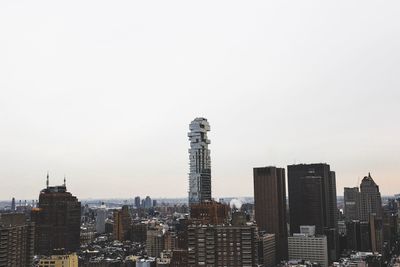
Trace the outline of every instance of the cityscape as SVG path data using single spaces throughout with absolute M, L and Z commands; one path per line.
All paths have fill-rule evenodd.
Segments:
M 65 176 L 62 185 L 51 185 L 50 173 L 46 175 L 45 186 L 39 193 L 38 200 L 20 202 L 14 198 L 1 208 L 0 215 L 0 266 L 74 267 L 79 266 L 97 267 L 102 266 L 188 266 L 244 266 L 248 267 L 299 266 L 321 267 L 336 266 L 396 266 L 400 252 L 398 227 L 399 223 L 400 196 L 382 197 L 378 185 L 370 173 L 366 174 L 358 187 L 344 187 L 344 197 L 337 198 L 336 175 L 328 163 L 309 163 L 289 165 L 285 168 L 272 166 L 253 168 L 254 195 L 246 199 L 221 198 L 217 201 L 212 197 L 210 140 L 207 135 L 211 128 L 207 118 L 197 117 L 189 124 L 189 151 L 188 199 L 157 200 L 147 196 L 136 196 L 129 200 L 112 201 L 100 200 L 83 203 L 67 189 L 67 180 Z
M 400 0 L 375 1 L 261 0 L 154 0 L 148 1 L 110 0 L 0 0 L 0 267 L 400 267 Z

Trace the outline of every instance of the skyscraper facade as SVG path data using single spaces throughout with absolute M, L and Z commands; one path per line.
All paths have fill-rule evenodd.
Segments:
M 189 156 L 190 162 L 189 185 L 189 205 L 200 203 L 211 200 L 211 166 L 210 151 L 208 148 L 210 141 L 207 137 L 207 132 L 211 130 L 207 119 L 203 118 L 196 118 L 191 123 L 189 127 L 190 131 L 188 135 L 190 142 Z
M 346 220 L 348 221 L 355 220 L 359 220 L 359 209 L 360 209 L 359 205 L 360 201 L 360 196 L 359 189 L 358 187 L 354 187 L 350 188 L 346 187 L 344 189 L 344 215 Z
M 373 214 L 378 218 L 382 218 L 382 208 L 381 195 L 379 191 L 379 187 L 372 178 L 370 174 L 364 177 L 360 185 L 360 221 L 369 221 L 370 215 Z
M 310 164 L 288 165 L 288 184 L 289 196 L 290 218 L 290 233 L 299 233 L 301 225 L 315 225 L 317 235 L 326 235 L 328 240 L 328 246 L 329 258 L 331 261 L 336 259 L 338 255 L 337 244 L 337 210 L 336 187 L 336 182 L 335 173 L 330 170 L 330 165 L 324 163 Z
M 279 261 L 287 259 L 287 253 L 288 249 L 287 244 L 287 231 L 286 206 L 285 169 L 272 167 L 253 168 L 254 188 L 255 219 L 258 226 L 259 230 L 271 234 L 275 234 L 276 248 L 276 259 Z
M 67 191 L 65 183 L 60 186 L 49 186 L 47 181 L 47 187 L 40 192 L 38 207 L 33 209 L 31 213 L 32 221 L 35 222 L 36 229 L 35 234 L 35 253 L 41 255 L 48 255 L 52 254 L 54 250 L 64 249 L 65 253 L 76 252 L 80 245 L 80 231 L 81 209 L 81 204 L 76 197 Z
M 34 227 L 33 223 L 27 222 L 24 214 L 16 213 L 9 214 L 0 214 L 0 266 L 33 266 L 34 252 Z

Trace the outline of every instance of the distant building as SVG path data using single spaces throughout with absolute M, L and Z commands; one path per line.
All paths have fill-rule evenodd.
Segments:
M 222 225 L 218 226 L 212 225 L 190 225 L 188 228 L 188 267 L 207 266 L 219 266 L 242 267 L 253 267 L 257 266 L 257 251 L 258 247 L 257 240 L 257 229 L 255 225 L 237 226 L 226 226 Z
M 146 243 L 146 247 L 147 255 L 151 257 L 160 257 L 160 253 L 164 250 L 165 241 L 164 243 L 164 234 L 163 230 L 161 226 L 156 226 L 154 227 L 150 227 L 147 231 Z
M 10 214 L 0 214 L 0 266 L 33 266 L 34 246 L 34 224 L 27 222 L 24 214 L 14 213 Z
M 135 204 L 136 209 L 137 208 L 140 208 L 141 206 L 141 200 L 139 196 L 136 196 L 134 200 Z
M 210 126 L 206 118 L 196 118 L 191 123 L 189 127 L 190 131 L 188 135 L 190 143 L 189 156 L 190 162 L 189 185 L 189 205 L 196 204 L 206 201 L 211 201 L 211 164 L 210 151 L 208 148 L 210 141 L 207 137 L 207 132 L 210 131 Z
M 315 235 L 315 226 L 300 226 L 300 233 L 296 233 L 288 238 L 289 260 L 305 260 L 319 263 L 323 267 L 328 267 L 328 248 L 327 237 L 322 235 Z
M 152 204 L 152 199 L 148 196 L 146 196 L 144 203 L 144 208 L 151 208 L 153 203 Z
M 361 183 L 360 188 L 360 201 L 361 199 L 360 206 L 360 221 L 368 221 L 370 214 L 372 214 L 379 218 L 382 218 L 382 206 L 381 195 L 379 191 L 379 187 L 372 178 L 369 173 L 368 176 L 364 177 Z
M 98 234 L 102 234 L 105 233 L 105 227 L 107 216 L 107 211 L 106 207 L 103 202 L 102 205 L 96 211 L 96 231 Z
M 152 206 L 155 207 L 157 206 L 157 200 L 153 200 Z
M 49 186 L 49 176 L 47 176 L 47 187 L 40 192 L 39 199 L 38 208 L 33 208 L 31 214 L 32 221 L 35 222 L 35 254 L 42 255 L 52 255 L 54 250 L 64 249 L 65 253 L 76 252 L 80 246 L 80 231 L 81 209 L 81 204 L 76 197 L 67 191 L 65 181 L 62 186 Z
M 260 231 L 272 234 L 275 234 L 276 247 L 276 257 L 278 261 L 286 260 L 288 255 L 287 240 L 287 235 L 286 204 L 285 170 L 284 168 L 269 167 L 253 168 L 254 194 L 255 220 Z
M 142 243 L 146 242 L 147 236 L 147 224 L 142 223 L 138 222 L 140 223 L 135 223 L 132 225 L 131 232 L 131 240 L 134 242 L 138 242 Z
M 288 165 L 288 181 L 290 216 L 290 231 L 292 234 L 300 232 L 300 225 L 315 225 L 317 235 L 326 235 L 328 240 L 328 249 L 330 262 L 336 260 L 338 256 L 337 217 L 336 181 L 335 172 L 331 171 L 329 165 L 324 163 L 310 164 Z
M 40 259 L 38 266 L 39 267 L 78 267 L 78 258 L 77 254 L 73 253 L 75 254 L 63 255 L 53 255 L 48 257 L 44 257 Z
M 11 210 L 13 213 L 16 209 L 16 206 L 15 199 L 13 196 L 11 203 Z
M 113 215 L 114 219 L 113 236 L 115 240 L 124 241 L 129 239 L 130 238 L 129 234 L 130 234 L 131 225 L 132 223 L 128 205 L 125 205 L 119 210 L 114 211 Z
M 360 218 L 359 212 L 360 210 L 360 194 L 359 189 L 360 188 L 356 187 L 351 188 L 345 187 L 344 190 L 344 215 L 346 220 L 348 221 L 355 220 L 359 220 Z

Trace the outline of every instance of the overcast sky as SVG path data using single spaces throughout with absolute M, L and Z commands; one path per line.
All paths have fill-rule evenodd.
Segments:
M 65 173 L 69 190 L 79 198 L 151 196 L 156 197 L 186 197 L 188 188 L 188 125 L 197 115 L 208 118 L 210 126 L 213 196 L 253 196 L 252 167 L 272 165 L 284 167 L 288 164 L 326 162 L 336 171 L 338 195 L 342 194 L 344 186 L 356 186 L 358 180 L 370 172 L 384 194 L 400 193 L 400 1 L 114 1 L 0 1 L 0 199 L 36 198 L 45 184 L 46 173 L 50 170 L 50 184 L 61 184 Z

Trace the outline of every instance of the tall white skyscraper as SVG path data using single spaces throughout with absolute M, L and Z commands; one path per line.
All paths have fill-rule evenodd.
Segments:
M 210 141 L 207 137 L 207 132 L 211 130 L 207 119 L 203 118 L 195 118 L 190 125 L 190 131 L 188 135 L 190 143 L 189 155 L 190 161 L 189 186 L 189 204 L 194 204 L 203 202 L 211 199 L 211 166 L 210 151 L 208 148 Z

